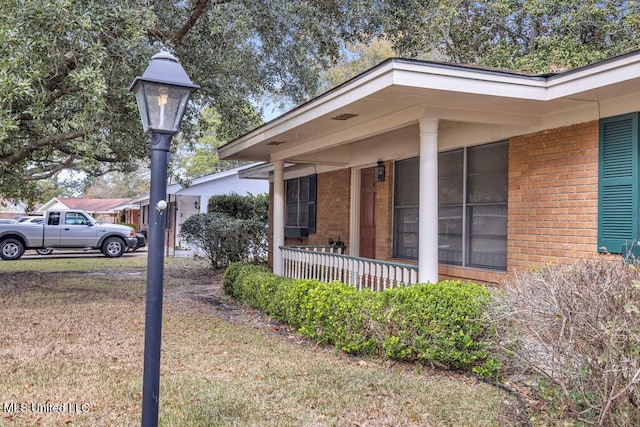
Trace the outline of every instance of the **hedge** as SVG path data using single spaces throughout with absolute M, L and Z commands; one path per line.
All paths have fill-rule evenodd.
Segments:
M 223 286 L 226 293 L 237 300 L 261 311 L 296 328 L 300 333 L 321 343 L 333 344 L 336 348 L 352 354 L 377 356 L 404 361 L 414 361 L 448 369 L 471 371 L 483 376 L 496 378 L 500 364 L 488 353 L 488 342 L 492 333 L 492 327 L 486 315 L 492 297 L 490 289 L 480 285 L 455 281 L 445 281 L 434 284 L 419 284 L 377 292 L 356 289 L 340 282 L 325 283 L 314 280 L 295 280 L 276 276 L 263 267 L 237 263 L 231 265 L 225 272 Z

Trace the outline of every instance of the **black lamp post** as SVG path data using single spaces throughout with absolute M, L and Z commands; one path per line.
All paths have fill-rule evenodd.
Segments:
M 150 222 L 149 226 L 144 357 L 142 417 L 142 426 L 158 426 L 158 419 L 162 310 L 164 255 L 164 236 L 167 202 L 164 200 L 166 196 L 168 157 L 172 136 L 178 132 L 190 96 L 199 86 L 192 83 L 185 71 L 174 56 L 166 52 L 162 52 L 153 56 L 151 61 L 143 75 L 135 78 L 129 89 L 135 93 L 144 131 L 151 134 Z

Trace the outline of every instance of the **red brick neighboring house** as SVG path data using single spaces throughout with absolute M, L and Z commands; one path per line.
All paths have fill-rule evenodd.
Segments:
M 344 241 L 347 255 L 418 266 L 419 281 L 434 281 L 448 277 L 498 283 L 513 271 L 622 253 L 639 238 L 640 144 L 638 129 L 640 106 L 640 50 L 576 69 L 552 74 L 530 74 L 427 61 L 396 59 L 388 60 L 220 148 L 220 159 L 243 159 L 270 163 L 252 173 L 270 180 L 272 238 L 271 257 L 274 272 L 284 274 L 283 248 L 289 245 L 325 245 L 330 239 Z

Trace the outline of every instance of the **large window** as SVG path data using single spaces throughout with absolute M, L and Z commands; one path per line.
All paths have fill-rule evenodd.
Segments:
M 507 260 L 507 208 L 508 180 L 508 144 L 507 141 L 438 153 L 438 199 L 439 223 L 438 228 L 439 262 L 448 264 L 505 270 Z M 396 173 L 394 207 L 394 256 L 399 258 L 418 259 L 418 227 L 419 159 L 415 158 L 396 162 Z
M 317 176 L 316 174 L 287 180 L 285 182 L 285 191 L 286 195 L 285 200 L 285 235 L 291 237 L 302 237 L 306 236 L 310 233 L 315 233 L 316 201 L 316 190 Z

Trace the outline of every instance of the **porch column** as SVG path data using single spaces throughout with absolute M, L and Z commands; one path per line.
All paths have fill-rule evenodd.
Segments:
M 435 284 L 438 280 L 438 154 L 437 150 L 438 144 L 438 118 L 423 118 L 419 120 L 420 130 L 420 162 L 419 227 L 419 271 L 418 280 L 422 283 L 430 282 Z
M 273 273 L 279 275 L 283 275 L 283 262 L 280 247 L 284 245 L 284 230 L 285 226 L 284 203 L 285 188 L 284 181 L 284 160 L 277 160 L 272 162 L 274 167 L 274 176 L 273 187 L 274 191 L 273 198 L 273 246 L 272 250 L 273 258 Z

